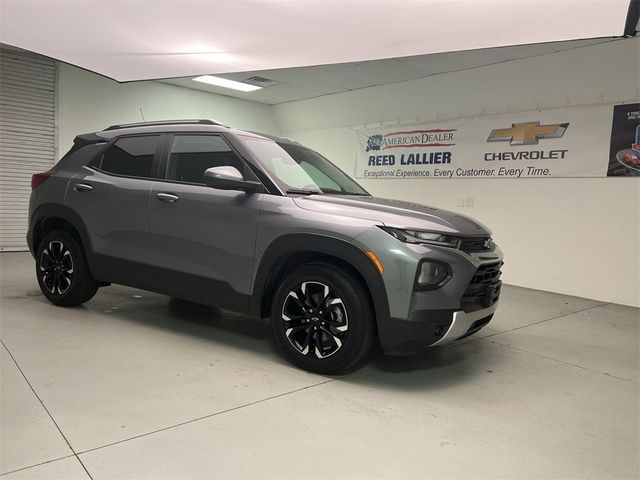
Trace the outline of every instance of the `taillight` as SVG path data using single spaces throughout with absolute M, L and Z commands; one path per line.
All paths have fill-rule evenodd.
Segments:
M 31 187 L 33 191 L 36 188 L 46 180 L 50 177 L 51 173 L 50 171 L 45 171 L 47 172 L 37 173 L 32 175 L 31 182 Z

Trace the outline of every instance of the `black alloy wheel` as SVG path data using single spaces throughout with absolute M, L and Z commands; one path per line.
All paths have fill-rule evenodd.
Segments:
M 54 295 L 63 295 L 68 291 L 73 282 L 74 272 L 73 268 L 74 266 L 73 257 L 68 247 L 58 240 L 54 240 L 49 242 L 42 251 L 39 264 L 40 274 L 42 283 L 49 292 Z
M 58 306 L 73 306 L 81 304 L 93 297 L 98 289 L 98 284 L 93 278 L 89 270 L 84 251 L 79 240 L 70 233 L 63 230 L 57 230 L 47 234 L 38 244 L 36 254 L 36 274 L 41 291 L 48 300 Z
M 301 368 L 314 372 L 326 374 L 342 374 L 353 370 L 359 366 L 373 346 L 375 338 L 375 326 L 372 305 L 362 280 L 353 273 L 336 265 L 321 263 L 310 263 L 298 267 L 288 273 L 281 283 L 273 299 L 271 311 L 271 321 L 274 338 L 289 361 Z
M 283 304 L 281 319 L 286 336 L 291 345 L 303 355 L 314 356 L 321 359 L 326 358 L 336 353 L 341 348 L 348 333 L 348 315 L 343 301 L 328 285 L 315 281 L 307 281 L 302 283 L 288 294 Z

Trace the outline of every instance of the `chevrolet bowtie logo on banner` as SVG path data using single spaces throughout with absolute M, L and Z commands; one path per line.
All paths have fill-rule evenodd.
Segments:
M 563 136 L 570 123 L 542 125 L 538 122 L 517 123 L 513 124 L 511 128 L 503 129 L 496 129 L 492 130 L 486 142 L 510 141 L 510 145 L 537 145 L 540 138 L 559 138 Z

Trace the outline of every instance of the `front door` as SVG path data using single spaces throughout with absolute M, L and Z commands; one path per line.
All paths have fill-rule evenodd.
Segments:
M 258 215 L 263 194 L 215 189 L 204 185 L 204 173 L 206 169 L 219 166 L 234 166 L 247 178 L 255 179 L 243 160 L 233 151 L 223 136 L 212 134 L 179 134 L 171 137 L 166 162 L 166 180 L 154 182 L 150 195 L 149 228 L 150 257 L 163 281 L 172 283 L 166 288 L 175 296 L 241 311 L 247 310 L 250 293 Z

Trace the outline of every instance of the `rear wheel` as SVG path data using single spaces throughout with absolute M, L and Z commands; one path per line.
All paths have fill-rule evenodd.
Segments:
M 315 263 L 298 267 L 287 276 L 276 293 L 271 314 L 273 333 L 287 358 L 294 364 L 304 369 L 319 373 L 330 374 L 341 374 L 352 370 L 357 367 L 371 349 L 374 339 L 374 329 L 372 309 L 367 295 L 359 280 L 348 272 L 325 264 Z
M 57 230 L 46 235 L 39 244 L 36 254 L 36 274 L 41 291 L 50 302 L 60 306 L 74 306 L 85 302 L 93 297 L 98 289 L 98 285 L 90 274 L 82 247 L 78 241 L 68 232 L 61 230 Z

